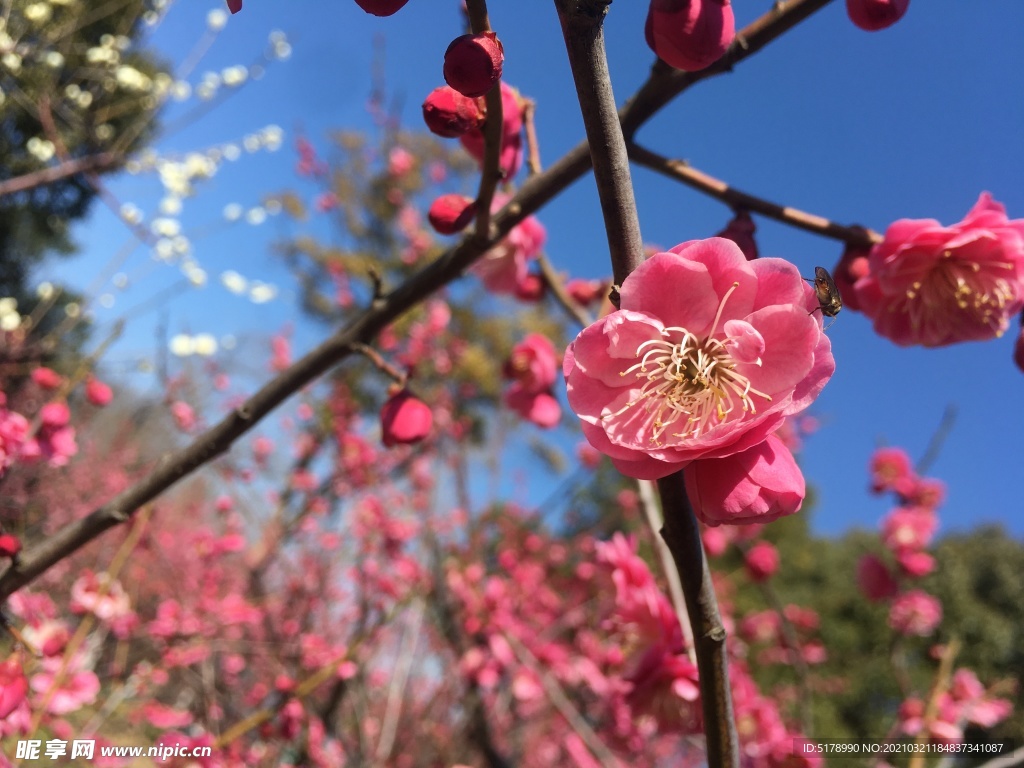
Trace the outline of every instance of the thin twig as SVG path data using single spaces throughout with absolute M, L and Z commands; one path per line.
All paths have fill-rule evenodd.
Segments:
M 529 175 L 539 174 L 542 169 L 535 119 L 536 111 L 536 102 L 532 99 L 523 99 L 522 116 L 527 147 L 527 164 Z
M 697 660 L 692 627 L 686 609 L 685 599 L 680 578 L 667 543 L 659 534 L 664 522 L 659 519 L 659 508 L 655 493 L 655 486 L 651 481 L 637 480 L 638 490 L 640 500 L 669 586 L 669 594 L 685 641 L 687 654 L 690 662 L 696 665 Z
M 594 320 L 587 311 L 569 295 L 560 276 L 555 271 L 550 261 L 544 253 L 540 253 L 536 258 L 542 277 L 555 299 L 576 322 L 583 327 L 588 327 Z
M 919 475 L 924 475 L 931 467 L 937 459 L 945 442 L 955 423 L 957 415 L 957 406 L 951 403 L 946 406 L 938 426 L 932 436 L 924 453 L 915 466 L 915 472 Z
M 935 678 L 932 691 L 922 717 L 922 727 L 915 740 L 916 749 L 910 759 L 909 768 L 923 768 L 925 760 L 925 752 L 920 749 L 927 739 L 930 727 L 937 716 L 941 697 L 947 691 L 951 679 L 954 661 L 959 652 L 961 646 L 960 641 L 954 638 L 946 644 Z
M 677 180 L 736 209 L 744 209 L 755 212 L 797 228 L 844 242 L 852 246 L 869 247 L 882 241 L 882 236 L 876 232 L 859 226 L 848 226 L 835 223 L 823 217 L 769 201 L 738 189 L 721 180 L 690 166 L 686 161 L 667 158 L 631 142 L 628 147 L 630 158 L 640 164 L 673 179 Z
M 586 721 L 568 697 L 556 679 L 544 669 L 534 654 L 513 635 L 506 633 L 502 636 L 507 640 L 519 662 L 533 672 L 540 680 L 548 697 L 562 716 L 574 730 L 601 765 L 610 768 L 618 766 L 619 762 Z

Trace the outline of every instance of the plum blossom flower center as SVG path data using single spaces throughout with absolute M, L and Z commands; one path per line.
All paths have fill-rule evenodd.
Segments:
M 695 439 L 714 427 L 729 420 L 735 414 L 756 413 L 754 395 L 770 402 L 771 397 L 753 387 L 748 377 L 737 371 L 737 362 L 745 362 L 734 357 L 734 340 L 727 335 L 726 339 L 715 338 L 715 333 L 726 303 L 739 284 L 734 282 L 721 301 L 713 324 L 706 337 L 700 338 L 685 328 L 676 326 L 663 328 L 662 338 L 642 342 L 635 353 L 639 361 L 619 375 L 633 375 L 643 383 L 639 394 L 616 413 L 604 418 L 613 418 L 640 404 L 651 414 L 651 442 L 659 446 L 666 430 L 673 429 L 672 436 Z M 761 366 L 760 358 L 752 363 Z
M 1015 294 L 1011 280 L 1013 273 L 1013 265 L 1009 263 L 988 263 L 989 269 L 983 269 L 979 263 L 946 249 L 926 282 L 916 281 L 905 291 L 908 302 L 904 305 L 910 314 L 914 327 L 921 327 L 928 313 L 935 309 L 947 306 L 951 296 L 959 308 L 972 313 L 978 322 L 992 328 L 998 337 L 1004 330 L 1004 308 L 1015 300 Z M 991 267 L 1007 269 L 1007 278 L 993 273 Z M 919 295 L 922 301 L 915 301 Z

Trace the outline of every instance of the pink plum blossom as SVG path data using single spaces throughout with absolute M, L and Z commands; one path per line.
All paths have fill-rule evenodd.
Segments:
M 118 580 L 112 578 L 106 573 L 96 574 L 87 568 L 71 587 L 71 610 L 77 613 L 91 612 L 99 619 L 108 623 L 131 614 L 131 601 Z
M 522 341 L 515 345 L 503 369 L 504 376 L 517 382 L 530 392 L 551 389 L 557 377 L 559 361 L 553 344 L 545 335 L 537 333 L 529 333 Z
M 471 267 L 471 271 L 479 277 L 490 292 L 500 294 L 514 294 L 517 287 L 526 277 L 528 261 L 535 259 L 540 252 L 546 240 L 546 230 L 534 216 L 528 216 L 515 226 L 501 242 L 489 251 Z M 498 211 L 509 199 L 507 195 L 497 194 L 494 199 L 491 211 Z
M 901 634 L 906 635 L 927 636 L 931 634 L 941 621 L 942 615 L 942 606 L 938 599 L 920 590 L 913 590 L 897 596 L 890 609 L 889 626 Z
M 506 392 L 504 396 L 504 403 L 524 419 L 544 428 L 551 428 L 557 425 L 561 418 L 561 406 L 552 394 L 548 392 L 530 392 L 519 383 L 515 383 Z
M 5 469 L 11 465 L 20 454 L 28 437 L 29 424 L 26 418 L 18 413 L 5 409 L 4 393 L 0 392 L 0 477 Z
M 565 353 L 563 367 L 570 405 L 581 420 L 585 437 L 626 475 L 643 479 L 659 479 L 700 458 L 718 458 L 737 454 L 762 442 L 789 416 L 804 410 L 817 396 L 835 369 L 830 344 L 823 331 L 815 293 L 791 263 L 773 257 L 748 262 L 734 242 L 721 238 L 687 242 L 651 257 L 626 278 L 620 291 L 620 308 L 583 330 Z
M 399 177 L 403 176 L 411 171 L 415 165 L 415 157 L 407 150 L 402 147 L 395 147 L 391 149 L 388 158 L 388 173 L 393 177 Z
M 918 345 L 937 347 L 962 341 L 985 340 L 1001 336 L 1009 326 L 1010 319 L 1024 308 L 1024 219 L 1008 220 L 1004 206 L 996 202 L 986 191 L 962 222 L 946 227 L 931 219 L 902 219 L 889 226 L 883 242 L 874 247 L 869 258 L 870 273 L 856 282 L 855 289 L 861 309 L 873 322 L 876 332 L 902 346 Z
M 683 470 L 687 492 L 698 518 L 707 525 L 763 523 L 797 512 L 801 506 L 806 492 L 804 478 L 791 453 L 779 439 L 772 435 L 757 445 L 739 453 L 721 458 L 699 460 L 691 463 Z
M 759 541 L 746 552 L 744 560 L 747 573 L 753 582 L 763 582 L 767 580 L 777 572 L 780 562 L 778 550 L 774 545 L 767 541 Z
M 938 523 L 936 515 L 930 509 L 897 507 L 882 522 L 882 539 L 887 548 L 894 552 L 906 550 L 920 550 L 927 547 L 935 533 Z
M 873 453 L 870 462 L 870 469 L 872 477 L 871 490 L 875 493 L 891 490 L 901 495 L 906 495 L 911 489 L 915 475 L 910 458 L 905 451 L 899 448 L 880 448 Z

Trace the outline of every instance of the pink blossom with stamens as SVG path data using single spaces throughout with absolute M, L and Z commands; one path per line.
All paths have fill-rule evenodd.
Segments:
M 620 293 L 620 308 L 583 330 L 566 352 L 563 365 L 570 405 L 581 420 L 585 437 L 626 475 L 643 479 L 659 479 L 698 459 L 731 456 L 760 444 L 789 416 L 808 408 L 827 382 L 835 366 L 814 293 L 792 264 L 773 257 L 748 262 L 735 242 L 720 238 L 682 243 L 668 252 L 653 255 L 624 280 Z
M 915 476 L 910 458 L 904 450 L 897 448 L 880 448 L 875 451 L 870 460 L 870 469 L 872 477 L 871 490 L 875 493 L 891 490 L 901 495 L 906 495 L 912 488 Z
M 914 551 L 924 549 L 931 541 L 937 529 L 938 521 L 934 512 L 926 508 L 897 507 L 882 522 L 882 538 L 886 547 L 894 552 L 909 550 Z
M 763 582 L 768 580 L 777 572 L 780 562 L 780 557 L 776 547 L 768 541 L 759 541 L 745 553 L 744 562 L 747 574 L 755 582 Z
M 934 219 L 899 220 L 888 227 L 883 242 L 873 248 L 869 260 L 870 273 L 857 281 L 854 287 L 862 311 L 872 320 L 876 332 L 902 346 L 917 345 L 936 347 L 963 341 L 985 340 L 1001 336 L 1024 305 L 1024 219 L 1008 220 L 1004 207 L 985 192 L 962 222 L 946 227 Z

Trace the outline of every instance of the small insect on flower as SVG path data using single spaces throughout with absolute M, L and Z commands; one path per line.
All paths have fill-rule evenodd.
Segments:
M 841 310 L 843 305 L 840 293 L 831 275 L 824 267 L 816 266 L 814 281 L 807 278 L 808 282 L 812 282 L 819 304 L 819 308 L 823 315 L 834 319 Z

